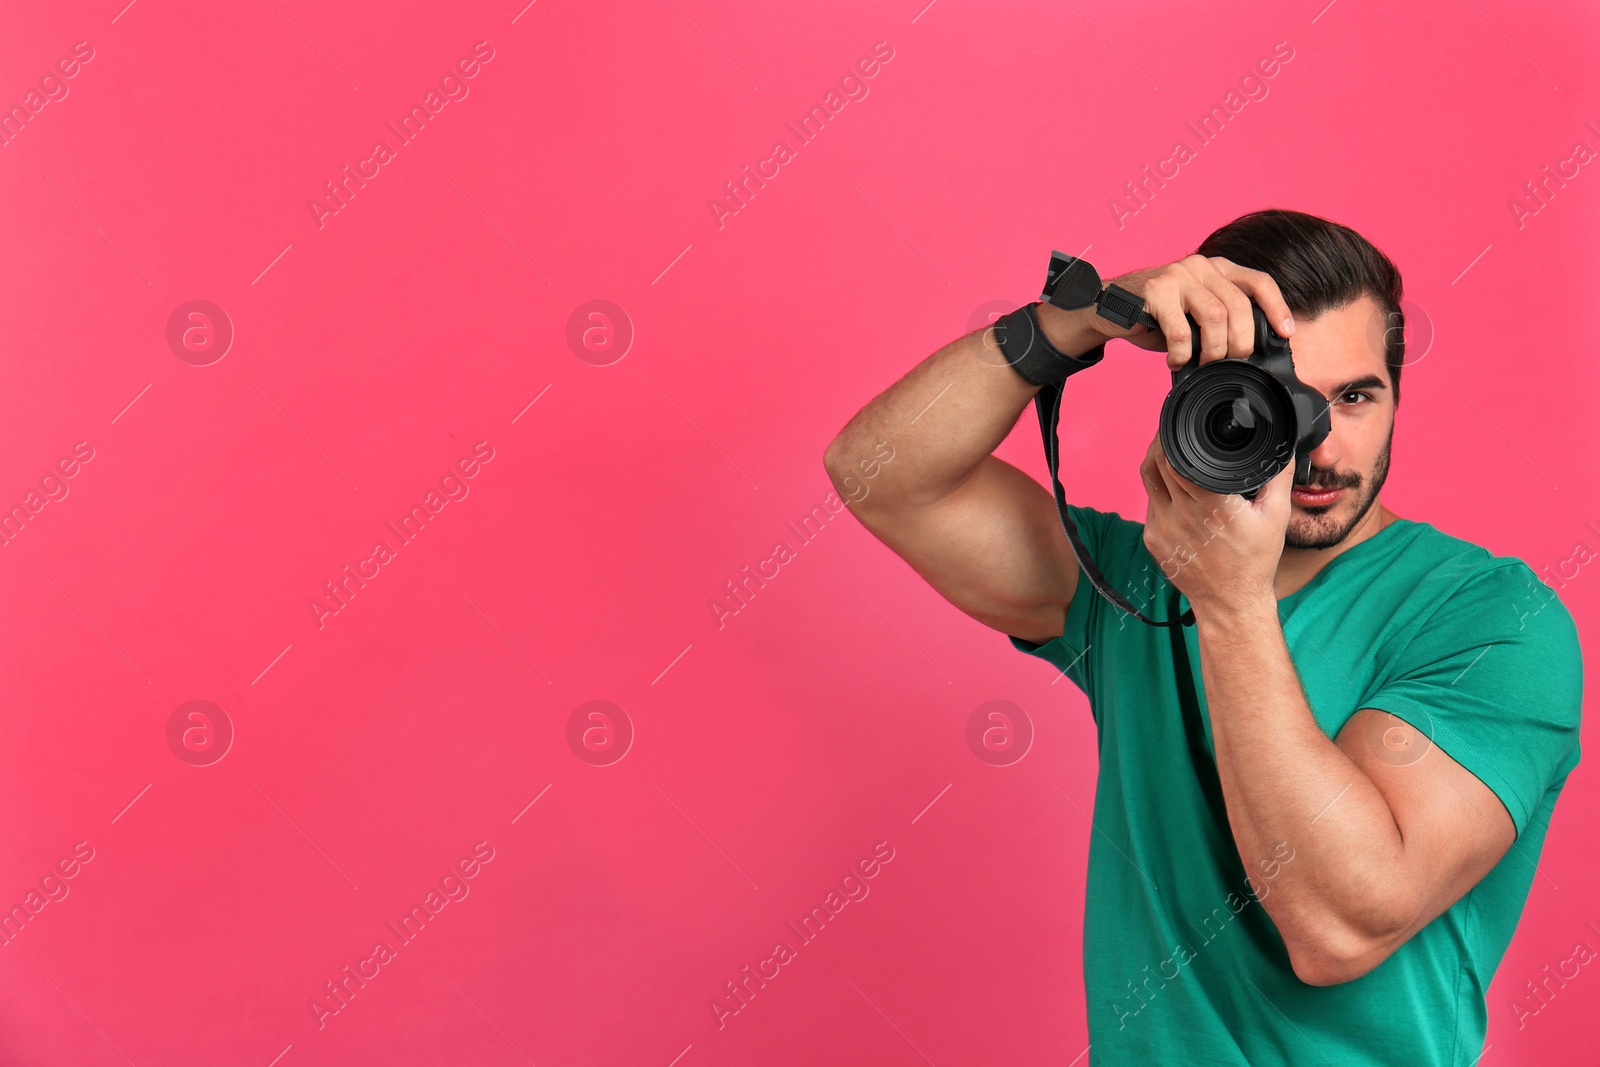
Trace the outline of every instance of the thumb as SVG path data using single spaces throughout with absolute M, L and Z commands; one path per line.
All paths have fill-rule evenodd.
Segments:
M 1258 510 L 1268 512 L 1284 509 L 1288 503 L 1293 484 L 1295 464 L 1291 461 L 1276 475 L 1264 485 L 1253 501 Z

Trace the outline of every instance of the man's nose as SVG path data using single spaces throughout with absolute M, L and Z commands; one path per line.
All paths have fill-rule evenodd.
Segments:
M 1310 459 L 1313 467 L 1330 470 L 1336 469 L 1342 457 L 1342 452 L 1336 432 L 1330 432 L 1326 438 L 1310 453 Z

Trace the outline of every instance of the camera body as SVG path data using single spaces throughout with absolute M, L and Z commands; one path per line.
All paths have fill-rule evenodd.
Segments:
M 1206 490 L 1252 498 L 1291 461 L 1295 464 L 1294 483 L 1303 484 L 1310 479 L 1310 454 L 1331 432 L 1330 402 L 1296 376 L 1289 342 L 1270 327 L 1261 308 L 1253 303 L 1254 349 L 1247 359 L 1224 358 L 1200 365 L 1200 328 L 1189 315 L 1193 345 L 1191 360 L 1172 374 L 1172 385 L 1160 412 L 1159 436 L 1165 455 L 1176 472 Z

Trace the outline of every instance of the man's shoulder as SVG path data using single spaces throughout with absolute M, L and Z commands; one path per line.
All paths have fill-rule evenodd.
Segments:
M 1395 570 L 1407 575 L 1416 599 L 1429 606 L 1439 624 L 1448 619 L 1483 624 L 1493 618 L 1510 619 L 1515 630 L 1525 630 L 1537 617 L 1540 629 L 1555 639 L 1564 630 L 1576 635 L 1572 617 L 1555 590 L 1522 557 L 1496 554 L 1482 545 L 1444 531 L 1425 521 L 1408 520 L 1411 535 L 1397 554 Z M 1597 555 L 1580 541 L 1577 556 L 1567 562 L 1585 563 Z M 1558 586 L 1566 583 L 1558 576 Z

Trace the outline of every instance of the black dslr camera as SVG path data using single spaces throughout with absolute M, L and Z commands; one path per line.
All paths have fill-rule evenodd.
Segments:
M 1297 377 L 1288 340 L 1279 336 L 1267 322 L 1265 313 L 1252 302 L 1255 346 L 1247 359 L 1221 359 L 1200 365 L 1201 333 L 1192 316 L 1187 316 L 1194 341 L 1190 361 L 1177 370 L 1159 416 L 1159 438 L 1166 457 L 1176 472 L 1200 487 L 1217 493 L 1238 494 L 1250 500 L 1292 460 L 1295 465 L 1294 483 L 1309 481 L 1310 455 L 1327 436 L 1331 429 L 1329 401 Z
M 1167 459 L 1181 476 L 1209 491 L 1252 498 L 1292 460 L 1296 485 L 1309 481 L 1310 454 L 1327 436 L 1331 429 L 1328 401 L 1296 377 L 1289 343 L 1270 327 L 1262 310 L 1252 302 L 1255 346 L 1247 359 L 1223 359 L 1200 365 L 1201 332 L 1193 317 L 1186 314 L 1193 342 L 1191 360 L 1173 373 L 1173 384 L 1160 413 L 1159 438 Z M 1094 306 L 1098 315 L 1125 329 L 1138 324 L 1160 333 L 1158 321 L 1144 309 L 1143 298 L 1115 284 L 1104 285 L 1094 267 L 1080 258 L 1053 251 L 1041 300 L 1069 311 Z M 1072 361 L 1068 374 L 1100 360 L 1104 346 L 1098 352 Z M 1046 409 L 1040 406 L 1041 424 L 1046 420 Z
M 1248 359 L 1219 359 L 1200 365 L 1201 336 L 1198 324 L 1187 314 L 1193 345 L 1189 361 L 1176 371 L 1159 419 L 1159 441 L 1169 462 L 1181 476 L 1209 491 L 1252 499 L 1292 461 L 1295 484 L 1306 484 L 1310 475 L 1310 455 L 1331 432 L 1330 403 L 1296 376 L 1289 343 L 1271 328 L 1262 309 L 1252 302 L 1255 343 Z M 1151 618 L 1108 584 L 1076 529 L 1059 476 L 1059 442 L 1057 432 L 1064 378 L 1103 359 L 1104 345 L 1080 357 L 1069 357 L 1033 342 L 1039 332 L 1030 303 L 995 323 L 995 336 L 1008 361 L 1029 384 L 1042 385 L 1034 399 L 1057 511 L 1077 562 L 1095 590 L 1122 611 L 1152 626 L 1170 627 L 1194 624 L 1194 610 L 1170 610 L 1165 618 Z M 1040 299 L 1068 311 L 1094 306 L 1097 314 L 1126 329 L 1138 324 L 1159 332 L 1159 322 L 1144 309 L 1143 298 L 1115 284 L 1104 285 L 1093 265 L 1055 250 Z

